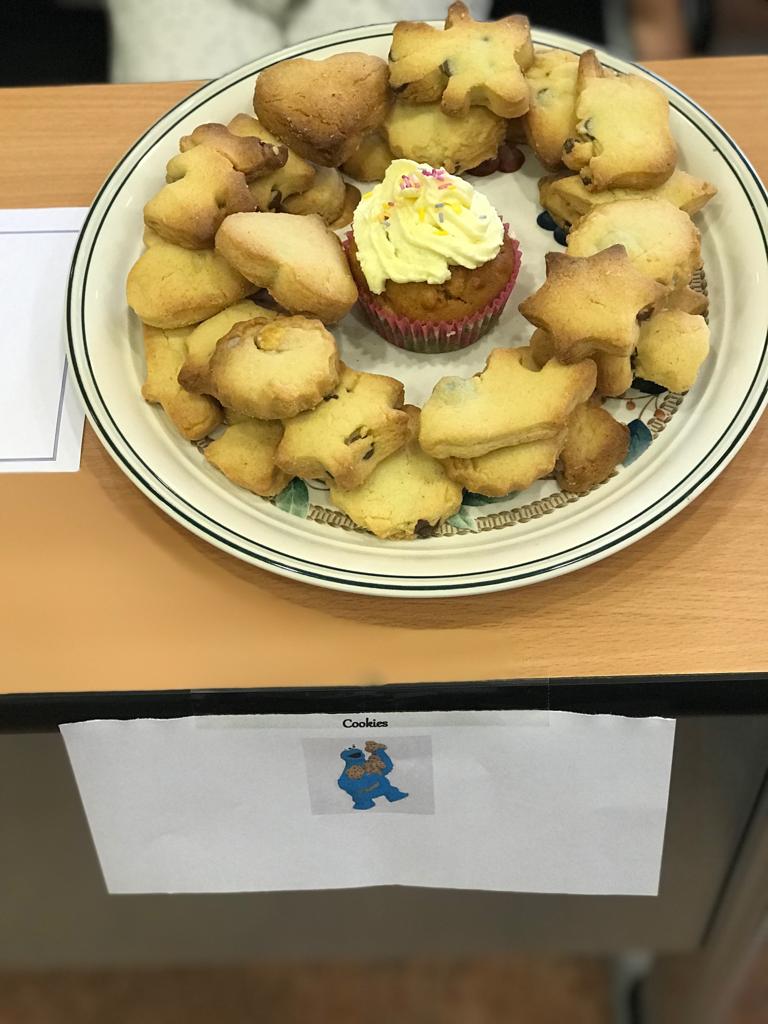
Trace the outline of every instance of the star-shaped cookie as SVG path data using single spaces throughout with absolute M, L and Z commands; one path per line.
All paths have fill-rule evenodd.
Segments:
M 520 312 L 532 323 L 552 335 L 555 355 L 561 362 L 572 363 L 585 358 L 597 350 L 618 356 L 630 356 L 638 341 L 640 324 L 637 318 L 663 299 L 664 288 L 634 267 L 623 245 L 614 245 L 587 258 L 572 257 L 559 253 L 548 253 L 546 257 L 547 277 L 543 285 L 519 305 Z
M 465 113 L 471 105 L 485 106 L 499 116 L 509 118 L 522 116 L 529 108 L 529 91 L 523 72 L 533 63 L 533 50 L 528 19 L 521 15 L 513 15 L 494 22 L 476 22 L 463 2 L 456 2 L 450 6 L 443 31 L 423 22 L 400 22 L 395 26 L 390 54 L 390 85 L 402 99 L 412 102 L 430 102 L 442 98 L 442 109 L 449 114 Z

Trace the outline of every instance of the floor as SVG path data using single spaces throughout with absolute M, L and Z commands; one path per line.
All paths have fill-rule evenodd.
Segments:
M 609 965 L 596 960 L 499 956 L 482 960 L 434 963 L 427 960 L 375 965 L 311 965 L 271 967 L 95 972 L 0 972 L 0 1024 L 247 1024 L 357 1024 L 361 1019 L 396 1020 L 398 1024 L 613 1024 Z M 727 1024 L 768 1024 L 768 950 L 752 969 L 738 1004 Z

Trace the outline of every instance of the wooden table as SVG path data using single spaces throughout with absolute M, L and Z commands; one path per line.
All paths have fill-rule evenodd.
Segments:
M 715 1020 L 723 985 L 715 991 L 713 976 L 731 977 L 756 926 L 759 904 L 748 894 L 767 889 L 765 772 L 768 731 L 754 713 L 768 709 L 768 544 L 764 539 L 768 501 L 768 422 L 762 422 L 726 471 L 695 503 L 646 539 L 594 566 L 523 590 L 466 598 L 413 601 L 339 594 L 273 576 L 211 548 L 169 520 L 122 475 L 86 426 L 81 470 L 78 474 L 0 476 L 3 581 L 0 604 L 3 663 L 0 691 L 18 695 L 0 702 L 0 722 L 39 726 L 105 707 L 133 715 L 157 707 L 129 691 L 162 690 L 173 712 L 173 694 L 185 694 L 194 710 L 261 708 L 252 689 L 222 705 L 210 688 L 365 686 L 384 683 L 533 680 L 495 691 L 503 705 L 593 707 L 642 713 L 707 714 L 680 720 L 662 892 L 656 904 L 618 900 L 612 913 L 605 902 L 512 896 L 483 903 L 483 930 L 501 905 L 529 919 L 528 940 L 549 913 L 564 944 L 583 949 L 585 921 L 596 943 L 646 944 L 671 951 L 698 948 L 697 958 L 662 958 L 646 987 L 654 1021 L 687 1024 Z M 4 207 L 87 205 L 113 163 L 144 128 L 191 89 L 194 83 L 5 90 L 0 96 L 4 141 L 0 194 Z M 766 131 L 767 57 L 659 62 L 651 67 L 701 103 L 731 132 L 763 176 L 768 176 L 768 135 Z M 361 710 L 385 692 L 354 690 L 355 707 Z M 428 897 L 412 896 L 426 916 L 443 908 Z M 15 752 L 1 775 L 27 773 Z M 472 703 L 471 689 L 452 687 L 460 701 Z M 26 912 L 19 903 L 14 948 Z M 115 694 L 110 704 L 100 704 L 93 692 Z M 558 679 L 571 687 L 558 705 Z M 66 897 L 59 886 L 48 895 L 53 904 Z M 589 703 L 610 680 L 609 696 Z M 322 699 L 341 700 L 336 689 Z

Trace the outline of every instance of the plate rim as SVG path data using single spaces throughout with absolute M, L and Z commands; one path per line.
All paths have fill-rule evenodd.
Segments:
M 206 82 L 165 111 L 134 141 L 112 168 L 92 200 L 75 247 L 68 280 L 66 307 L 67 352 L 74 379 L 93 430 L 121 470 L 157 506 L 186 529 L 229 554 L 289 578 L 348 592 L 419 598 L 457 596 L 511 589 L 552 578 L 596 562 L 639 540 L 671 518 L 713 482 L 740 449 L 768 402 L 768 380 L 756 395 L 751 395 L 766 364 L 768 332 L 754 376 L 745 388 L 730 422 L 694 467 L 651 504 L 597 537 L 591 536 L 567 549 L 524 562 L 465 573 L 409 576 L 324 565 L 287 552 L 277 551 L 216 521 L 166 484 L 133 448 L 111 416 L 88 358 L 84 308 L 87 274 L 97 237 L 119 192 L 115 193 L 102 212 L 104 196 L 116 175 L 125 168 L 131 156 L 157 128 L 170 121 L 165 131 L 141 154 L 140 160 L 173 128 L 200 105 L 274 63 L 350 43 L 390 36 L 394 22 L 346 29 L 318 36 L 249 62 L 216 79 Z M 689 96 L 661 76 L 641 66 L 598 50 L 601 57 L 611 64 L 632 68 L 655 80 L 695 110 L 709 126 L 707 131 L 679 106 L 674 108 L 710 141 L 714 128 L 726 141 L 753 182 L 763 207 L 760 212 L 736 168 L 718 146 L 720 154 L 745 195 L 760 233 L 768 264 L 768 238 L 766 234 L 768 194 L 753 165 L 723 126 Z M 590 44 L 565 34 L 533 29 L 534 43 L 578 53 Z M 79 279 L 81 290 L 79 316 L 89 379 L 84 379 L 76 347 L 77 313 L 73 299 Z M 87 390 L 92 386 L 113 427 L 103 424 Z M 87 249 L 83 248 L 88 229 L 97 212 L 102 218 Z M 168 494 L 163 494 L 142 476 L 144 468 Z M 692 486 L 670 499 L 693 476 Z M 225 537 L 193 517 L 212 523 Z M 120 188 L 129 180 L 136 163 L 126 173 Z M 235 537 L 259 550 L 251 550 L 231 538 Z M 618 531 L 623 531 L 620 537 L 599 543 Z M 713 464 L 702 472 L 702 466 L 714 458 Z M 541 568 L 521 571 L 538 563 Z M 123 444 L 131 456 L 119 450 Z M 110 435 L 116 430 L 119 443 Z M 590 550 L 575 554 L 587 545 Z M 639 526 L 629 525 L 641 518 Z M 660 503 L 664 507 L 651 514 Z

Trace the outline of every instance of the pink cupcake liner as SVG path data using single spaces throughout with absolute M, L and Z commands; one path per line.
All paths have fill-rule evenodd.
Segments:
M 515 259 L 512 274 L 501 292 L 483 309 L 467 317 L 456 320 L 431 322 L 415 320 L 395 313 L 379 304 L 377 297 L 366 288 L 358 288 L 358 299 L 371 325 L 378 334 L 396 347 L 423 354 L 440 354 L 465 348 L 479 340 L 498 320 L 516 283 L 521 264 L 521 253 L 518 241 L 512 237 Z M 353 236 L 349 231 L 344 243 L 347 251 Z M 508 225 L 504 224 L 505 235 L 508 235 Z

